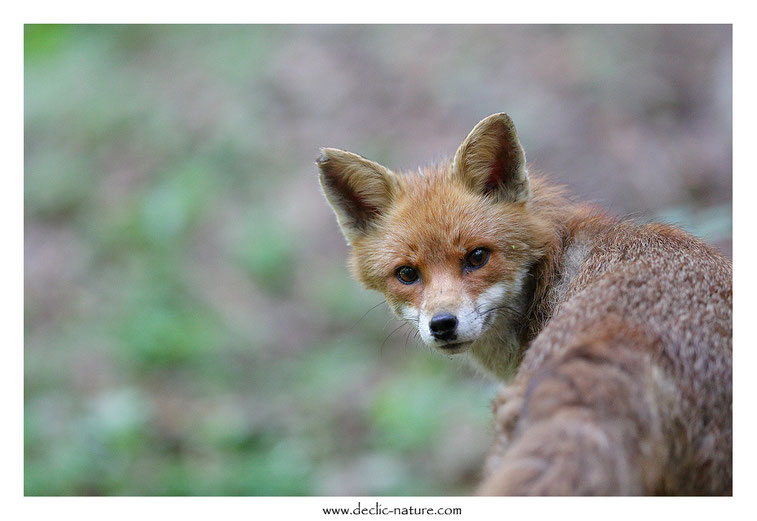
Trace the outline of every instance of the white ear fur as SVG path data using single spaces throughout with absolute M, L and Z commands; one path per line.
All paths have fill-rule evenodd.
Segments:
M 390 203 L 394 189 L 394 174 L 379 164 L 352 153 L 332 148 L 323 148 L 317 162 L 320 172 L 320 181 L 324 194 L 334 211 L 341 229 L 348 243 L 352 243 L 368 229 L 374 220 L 384 212 Z
M 515 127 L 510 117 L 503 112 L 489 116 L 478 123 L 459 147 L 454 158 L 453 169 L 455 175 L 477 193 L 491 194 L 499 200 L 511 202 L 524 202 L 530 197 L 529 182 L 525 159 L 525 153 L 518 139 Z

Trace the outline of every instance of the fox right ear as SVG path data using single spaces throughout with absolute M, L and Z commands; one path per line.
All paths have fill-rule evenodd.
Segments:
M 494 196 L 496 199 L 513 203 L 526 201 L 530 197 L 529 183 L 524 151 L 518 139 L 514 124 L 509 116 L 503 112 L 488 116 L 478 123 L 459 147 L 454 159 L 454 171 L 456 176 L 475 192 Z
M 388 169 L 359 155 L 333 148 L 324 148 L 316 162 L 320 170 L 320 182 L 325 196 L 335 212 L 338 222 L 347 242 L 351 244 L 367 230 L 374 220 L 384 212 L 390 203 L 394 185 L 394 176 Z

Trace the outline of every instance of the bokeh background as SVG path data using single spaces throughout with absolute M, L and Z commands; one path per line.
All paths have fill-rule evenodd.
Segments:
M 514 119 L 531 163 L 584 198 L 605 205 L 614 212 L 677 222 L 731 255 L 731 27 L 717 26 L 27 26 L 25 30 L 25 489 L 26 495 L 438 495 L 471 493 L 493 432 L 488 406 L 495 387 L 459 362 L 423 349 L 389 313 L 380 296 L 362 290 L 345 269 L 346 246 L 319 190 L 314 162 L 322 145 L 349 149 L 398 170 L 450 156 L 475 123 L 492 112 L 507 111 Z

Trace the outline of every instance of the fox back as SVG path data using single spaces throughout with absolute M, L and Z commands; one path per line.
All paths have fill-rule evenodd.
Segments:
M 415 327 L 424 343 L 446 354 L 466 354 L 477 366 L 504 383 L 494 403 L 497 435 L 480 492 L 486 494 L 726 494 L 731 491 L 731 263 L 701 241 L 674 227 L 618 220 L 593 207 L 573 203 L 539 176 L 529 173 L 513 122 L 506 114 L 495 114 L 481 121 L 466 138 L 451 161 L 413 173 L 398 174 L 355 154 L 324 148 L 318 162 L 322 187 L 351 249 L 352 272 L 366 287 L 382 292 L 395 314 Z

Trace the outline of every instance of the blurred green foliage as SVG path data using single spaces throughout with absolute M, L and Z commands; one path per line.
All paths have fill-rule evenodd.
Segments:
M 84 26 L 28 25 L 25 29 L 25 494 L 30 495 L 140 495 L 467 494 L 474 488 L 491 435 L 488 403 L 494 388 L 457 364 L 419 346 L 412 333 L 391 318 L 379 295 L 363 291 L 348 273 L 345 244 L 319 191 L 313 163 L 320 146 L 345 146 L 391 165 L 407 161 L 414 146 L 426 160 L 436 152 L 422 136 L 451 136 L 442 149 L 455 145 L 481 116 L 513 106 L 532 116 L 545 109 L 554 123 L 579 121 L 568 109 L 602 116 L 607 107 L 567 101 L 564 115 L 544 88 L 537 91 L 509 81 L 561 89 L 560 96 L 617 90 L 611 82 L 644 77 L 639 71 L 669 71 L 624 55 L 653 41 L 688 49 L 690 41 L 726 42 L 728 34 L 698 29 L 669 38 L 670 30 L 464 27 L 189 26 Z M 700 221 L 678 213 L 669 218 L 694 220 L 714 241 L 730 234 L 728 205 Z M 646 91 L 632 98 L 622 91 L 606 103 L 626 111 L 622 103 L 657 99 Z M 564 68 L 552 67 L 560 48 L 587 54 L 565 60 Z M 593 74 L 569 73 L 589 63 Z M 602 63 L 589 59 L 603 48 Z M 523 31 L 538 31 L 538 38 L 524 37 Z
M 25 494 L 30 495 L 288 495 L 350 493 L 396 494 L 462 492 L 470 477 L 435 476 L 424 459 L 439 459 L 438 435 L 450 422 L 478 425 L 482 444 L 469 466 L 476 469 L 488 435 L 486 405 L 491 388 L 449 371 L 446 363 L 411 347 L 401 347 L 402 335 L 389 339 L 385 353 L 377 351 L 389 332 L 387 307 L 376 308 L 355 328 L 346 330 L 380 299 L 359 290 L 339 256 L 319 268 L 302 249 L 303 231 L 284 216 L 277 195 L 294 163 L 270 150 L 258 111 L 265 100 L 254 94 L 267 81 L 256 73 L 270 57 L 276 28 L 27 26 L 25 31 L 26 155 L 25 192 L 27 285 L 26 290 Z M 210 96 L 209 105 L 222 104 L 211 90 L 241 88 L 245 106 L 219 115 L 191 106 L 196 97 Z M 313 176 L 306 193 L 327 211 Z M 456 404 L 456 409 L 438 410 L 444 404 Z

